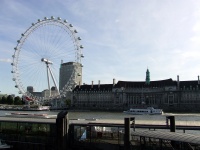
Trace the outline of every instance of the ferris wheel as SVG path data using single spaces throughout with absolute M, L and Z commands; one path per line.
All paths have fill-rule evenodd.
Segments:
M 80 43 L 81 38 L 77 36 L 77 31 L 67 20 L 63 20 L 59 17 L 54 19 L 53 15 L 50 19 L 46 17 L 42 20 L 38 19 L 37 23 L 33 23 L 25 32 L 21 34 L 21 38 L 17 41 L 17 45 L 14 49 L 13 61 L 11 64 L 12 66 L 13 80 L 15 83 L 15 87 L 19 89 L 19 94 L 30 97 L 38 100 L 51 99 L 55 97 L 60 97 L 64 96 L 67 92 L 72 90 L 76 85 L 76 77 L 81 75 L 78 72 L 77 65 L 68 73 L 69 77 L 68 80 L 63 87 L 59 88 L 60 68 L 63 63 L 72 62 L 82 67 L 81 60 L 83 57 L 82 50 L 83 46 Z M 33 87 L 34 91 L 27 90 L 27 87 Z M 54 89 L 52 93 L 52 88 Z

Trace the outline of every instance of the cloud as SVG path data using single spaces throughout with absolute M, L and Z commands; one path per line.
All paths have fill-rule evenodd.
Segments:
M 40 2 L 39 0 L 31 1 L 21 1 L 10 0 L 8 1 L 1 1 L 0 10 L 0 17 L 1 21 L 0 28 L 0 55 L 5 58 L 0 59 L 0 62 L 6 62 L 10 63 L 14 52 L 13 48 L 17 45 L 17 41 L 22 33 L 31 26 L 31 23 L 43 18 L 45 16 L 49 18 L 53 16 L 68 20 L 78 30 L 78 34 L 82 39 L 79 43 L 84 46 L 83 53 L 85 57 L 82 61 L 84 66 L 83 71 L 83 82 L 91 83 L 92 79 L 97 83 L 98 79 L 103 83 L 111 83 L 113 77 L 117 80 L 127 80 L 131 81 L 144 80 L 147 67 L 148 66 L 150 70 L 152 80 L 171 78 L 175 78 L 178 73 L 182 80 L 196 77 L 199 70 L 198 66 L 200 35 L 200 1 L 185 1 L 179 0 L 173 1 L 161 0 L 144 1 L 130 0 L 117 2 L 113 0 L 108 1 L 104 0 L 99 1 L 83 0 L 76 1 L 72 0 L 65 1 L 59 0 L 56 3 L 52 0 L 44 0 Z M 4 70 L 9 69 L 6 65 L 2 63 Z M 33 42 L 32 44 L 37 44 Z
M 196 23 L 193 28 L 194 33 L 195 32 L 199 32 L 200 30 L 200 21 L 196 22 Z
M 0 57 L 0 62 L 12 63 L 11 62 L 13 61 L 10 59 L 1 59 Z

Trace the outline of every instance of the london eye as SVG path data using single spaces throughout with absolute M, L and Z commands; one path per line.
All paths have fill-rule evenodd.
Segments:
M 32 24 L 21 36 L 17 43 L 16 47 L 14 48 L 13 61 L 11 64 L 12 66 L 13 81 L 15 82 L 15 87 L 19 89 L 19 93 L 30 98 L 39 100 L 50 99 L 56 97 L 60 97 L 65 96 L 66 92 L 71 91 L 76 84 L 75 79 L 78 73 L 75 66 L 74 69 L 71 73 L 70 77 L 64 86 L 59 90 L 59 71 L 61 62 L 73 62 L 81 65 L 81 58 L 83 57 L 82 50 L 83 47 L 80 43 L 81 38 L 77 36 L 77 30 L 67 20 L 63 20 L 59 17 L 57 18 L 53 17 L 48 18 L 40 19 L 35 23 Z M 27 87 L 31 87 L 35 90 L 29 91 Z M 52 93 L 52 88 L 54 89 Z

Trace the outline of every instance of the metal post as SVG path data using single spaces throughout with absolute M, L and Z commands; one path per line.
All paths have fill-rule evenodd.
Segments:
M 124 136 L 124 150 L 130 150 L 130 118 L 124 118 L 124 127 L 125 131 Z
M 69 125 L 68 120 L 68 112 L 66 111 L 62 111 L 58 113 L 56 120 L 57 136 L 57 145 L 58 145 L 57 149 L 60 150 L 65 150 L 67 148 L 68 140 L 68 129 Z
M 170 116 L 170 130 L 171 132 L 175 132 L 175 128 L 176 130 L 175 125 L 175 117 L 174 116 Z
M 47 77 L 48 85 L 49 93 L 49 97 L 51 97 L 51 92 L 50 85 L 49 72 L 49 67 L 47 63 Z
M 165 118 L 170 120 L 170 132 L 175 132 L 176 127 L 175 126 L 175 117 L 173 116 L 165 116 L 167 117 Z M 176 142 L 175 144 L 175 141 L 171 141 L 171 145 L 174 146 L 175 146 Z
M 175 132 L 176 128 L 175 123 L 175 117 L 173 116 L 166 116 L 166 121 L 168 124 L 168 118 L 170 121 L 170 132 Z
M 48 67 L 49 69 L 49 71 L 55 86 L 57 91 L 58 95 L 60 95 L 60 93 L 57 85 L 55 80 L 54 76 L 50 67 Z
M 74 143 L 74 126 L 72 123 L 69 127 L 70 134 L 69 132 L 68 137 L 68 143 L 69 149 Z

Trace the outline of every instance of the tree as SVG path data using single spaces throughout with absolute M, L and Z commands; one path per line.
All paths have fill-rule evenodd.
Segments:
M 5 98 L 7 97 L 3 96 L 1 102 L 3 103 L 1 104 L 6 104 L 7 99 Z
M 71 105 L 71 100 L 70 99 L 66 99 L 66 105 L 69 109 Z
M 12 105 L 14 101 L 13 98 L 13 96 L 9 95 L 7 98 L 7 102 L 6 103 L 10 105 Z
M 20 97 L 18 96 L 14 98 L 14 105 L 21 105 L 22 103 L 22 101 Z

